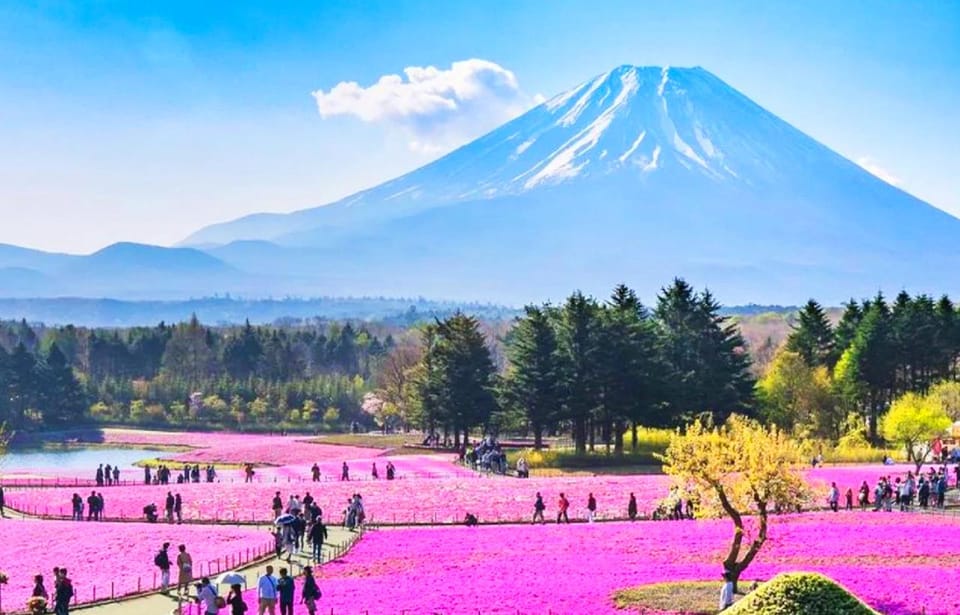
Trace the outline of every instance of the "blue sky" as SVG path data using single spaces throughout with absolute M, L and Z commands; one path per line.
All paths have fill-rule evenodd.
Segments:
M 619 64 L 703 66 L 788 122 L 931 203 L 960 216 L 960 2 L 829 1 L 511 2 L 139 2 L 10 2 L 0 7 L 0 242 L 60 251 L 89 252 L 121 239 L 171 245 L 201 226 L 258 211 L 290 211 L 325 203 L 417 167 L 506 116 Z M 464 100 L 457 113 L 431 105 L 430 91 L 391 86 L 369 89 L 383 76 L 431 65 L 440 72 L 423 78 L 466 87 L 494 82 L 496 87 Z M 469 59 L 486 60 L 482 63 L 451 65 Z

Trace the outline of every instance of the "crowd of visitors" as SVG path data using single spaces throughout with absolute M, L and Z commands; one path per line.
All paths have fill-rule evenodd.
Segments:
M 109 464 L 100 464 L 95 474 L 95 482 L 98 487 L 118 485 L 120 484 L 120 469 L 117 465 L 112 466 Z
M 193 465 L 185 464 L 173 480 L 176 484 L 195 483 L 201 483 L 201 474 L 207 483 L 211 483 L 215 482 L 217 475 L 214 465 L 208 465 L 201 471 L 199 464 Z M 160 465 L 154 473 L 149 466 L 144 468 L 144 484 L 149 485 L 169 485 L 173 474 L 171 468 L 165 465 Z
M 506 454 L 493 436 L 487 436 L 470 448 L 466 443 L 460 453 L 460 461 L 479 470 L 483 470 L 500 474 L 506 474 L 508 467 Z
M 95 491 L 91 491 L 90 495 L 85 499 L 78 493 L 73 493 L 71 500 L 71 506 L 72 512 L 71 519 L 75 521 L 80 521 L 84 520 L 84 512 L 86 507 L 86 521 L 101 521 L 103 516 L 104 504 L 105 504 L 103 494 Z

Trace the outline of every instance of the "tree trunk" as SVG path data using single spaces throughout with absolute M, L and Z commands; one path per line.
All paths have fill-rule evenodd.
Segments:
M 538 451 L 542 449 L 543 445 L 543 439 L 542 426 L 537 423 L 533 423 L 532 427 L 534 435 L 534 450 Z
M 585 418 L 579 417 L 574 419 L 573 426 L 573 437 L 575 445 L 575 450 L 577 454 L 586 454 L 586 422 Z
M 623 435 L 624 426 L 621 421 L 614 422 L 614 452 L 618 455 L 622 455 L 624 451 L 624 440 Z
M 636 421 L 632 421 L 631 427 L 632 445 L 632 450 L 635 454 L 637 452 L 639 447 L 638 438 L 638 424 Z
M 588 424 L 589 428 L 589 448 L 590 452 L 594 452 L 595 448 L 596 432 L 596 424 L 592 417 L 591 417 Z

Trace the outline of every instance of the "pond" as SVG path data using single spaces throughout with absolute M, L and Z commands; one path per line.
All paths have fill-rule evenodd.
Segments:
M 133 466 L 135 462 L 164 455 L 164 451 L 130 448 L 110 448 L 106 447 L 76 448 L 71 447 L 59 449 L 18 449 L 8 450 L 7 454 L 0 460 L 0 470 L 5 474 L 32 472 L 43 474 L 70 472 L 77 475 L 89 474 L 92 479 L 98 466 L 102 464 L 119 465 L 122 473 L 129 478 L 128 472 L 132 470 L 143 471 Z

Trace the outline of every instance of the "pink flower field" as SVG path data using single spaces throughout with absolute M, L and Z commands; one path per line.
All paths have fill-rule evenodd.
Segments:
M 354 458 L 368 458 L 380 456 L 384 452 L 379 449 L 334 445 L 318 443 L 303 436 L 289 436 L 225 433 L 161 432 L 130 430 L 104 429 L 104 442 L 108 444 L 149 444 L 173 446 L 189 446 L 195 449 L 187 452 L 159 455 L 164 458 L 181 462 L 200 463 L 247 463 L 277 465 L 298 464 Z
M 33 587 L 33 575 L 43 573 L 47 590 L 52 591 L 52 570 L 54 566 L 66 566 L 73 581 L 77 603 L 89 602 L 111 596 L 111 582 L 115 596 L 155 588 L 159 583 L 158 569 L 153 565 L 153 558 L 163 542 L 171 542 L 171 559 L 175 559 L 177 544 L 185 544 L 193 558 L 195 575 L 215 574 L 232 568 L 235 562 L 251 560 L 257 553 L 272 549 L 272 539 L 264 530 L 232 526 L 174 526 L 159 524 L 119 523 L 115 524 L 2 519 L 0 523 L 0 569 L 9 576 L 9 583 L 1 589 L 4 611 L 21 610 Z
M 555 514 L 558 495 L 564 491 L 571 503 L 570 516 L 585 517 L 588 494 L 592 492 L 597 500 L 599 518 L 625 517 L 629 492 L 635 492 L 641 513 L 651 510 L 655 503 L 666 495 L 669 483 L 664 475 L 613 476 L 537 477 L 522 480 L 502 477 L 489 477 L 473 473 L 465 477 L 444 479 L 411 479 L 310 483 L 287 482 L 225 483 L 101 488 L 105 501 L 105 518 L 110 519 L 140 518 L 144 506 L 152 502 L 162 508 L 167 491 L 182 494 L 184 519 L 263 521 L 272 520 L 271 501 L 277 490 L 285 502 L 291 493 L 302 496 L 309 491 L 324 510 L 328 522 L 340 523 L 345 502 L 355 492 L 362 494 L 368 521 L 378 523 L 460 522 L 468 511 L 477 515 L 481 521 L 525 521 L 531 517 L 536 492 L 541 492 L 547 506 L 546 515 Z M 70 497 L 76 491 L 85 496 L 90 492 L 72 488 L 20 489 L 9 488 L 6 495 L 7 506 L 30 513 L 70 516 Z
M 615 590 L 640 584 L 677 580 L 718 580 L 732 527 L 729 521 L 691 522 L 666 521 L 569 525 L 386 529 L 369 533 L 340 560 L 322 568 L 318 576 L 322 592 L 320 613 L 386 615 L 432 613 L 447 615 L 492 615 L 589 613 L 598 615 L 618 613 L 610 597 Z M 782 571 L 803 570 L 822 572 L 840 582 L 879 611 L 891 615 L 952 615 L 960 611 L 960 598 L 952 590 L 960 581 L 960 522 L 939 516 L 856 513 L 815 513 L 774 518 L 767 545 L 744 577 L 765 580 Z M 295 615 L 306 615 L 302 606 L 296 606 Z

